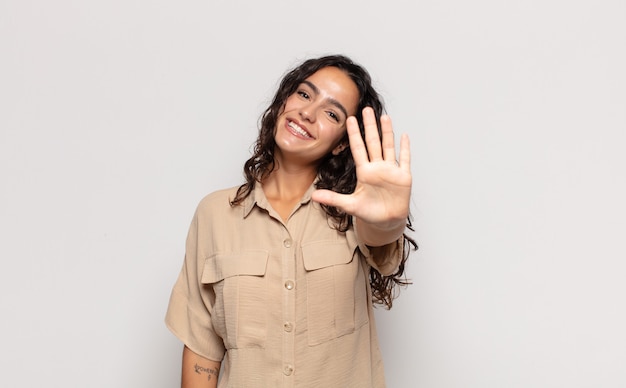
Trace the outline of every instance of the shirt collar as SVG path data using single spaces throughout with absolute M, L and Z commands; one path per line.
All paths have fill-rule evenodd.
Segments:
M 254 188 L 251 193 L 247 196 L 243 202 L 243 218 L 247 217 L 255 206 L 255 205 L 263 209 L 268 210 L 270 207 L 269 203 L 264 193 L 261 183 L 255 182 Z M 304 205 L 310 202 L 312 193 L 315 189 L 315 181 L 307 190 L 300 201 L 300 205 Z

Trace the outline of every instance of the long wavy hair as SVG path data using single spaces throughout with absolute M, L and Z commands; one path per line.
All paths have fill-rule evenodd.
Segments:
M 306 60 L 284 76 L 270 105 L 261 116 L 259 135 L 255 143 L 253 156 L 244 163 L 244 174 L 246 182 L 239 187 L 235 197 L 231 202 L 231 206 L 238 205 L 251 194 L 256 182 L 261 182 L 270 175 L 276 166 L 274 154 L 276 144 L 274 138 L 278 117 L 282 113 L 287 98 L 292 95 L 304 80 L 322 68 L 335 67 L 344 71 L 356 85 L 359 92 L 359 101 L 356 114 L 362 137 L 364 137 L 364 129 L 362 117 L 362 109 L 368 106 L 372 107 L 375 113 L 380 135 L 380 118 L 384 111 L 382 97 L 374 90 L 369 72 L 344 55 L 331 55 Z M 342 194 L 349 194 L 354 192 L 357 183 L 356 168 L 350 148 L 346 147 L 335 156 L 331 151 L 318 164 L 318 178 L 316 182 L 316 189 L 329 189 Z M 396 272 L 388 276 L 383 275 L 371 267 L 369 275 L 373 302 L 391 309 L 393 300 L 397 295 L 398 287 L 410 284 L 404 275 L 405 265 L 411 250 L 418 249 L 417 243 L 405 233 L 403 257 Z M 352 217 L 338 208 L 321 204 L 322 208 L 334 222 L 334 227 L 343 233 L 352 227 Z M 407 228 L 412 231 L 411 214 L 407 219 Z M 346 132 L 340 142 L 348 145 L 348 136 Z M 357 250 L 359 255 L 363 254 Z

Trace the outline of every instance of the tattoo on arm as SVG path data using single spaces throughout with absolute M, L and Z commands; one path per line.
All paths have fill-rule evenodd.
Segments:
M 199 374 L 206 373 L 209 381 L 213 378 L 211 377 L 217 378 L 219 373 L 219 368 L 209 368 L 201 366 L 196 363 L 194 366 L 195 373 Z

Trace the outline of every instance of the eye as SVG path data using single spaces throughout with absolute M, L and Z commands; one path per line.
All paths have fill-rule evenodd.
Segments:
M 328 111 L 327 114 L 330 118 L 336 122 L 338 122 L 340 121 L 339 117 L 336 113 L 332 111 Z
M 298 90 L 296 93 L 301 97 L 308 100 L 310 98 L 309 94 L 305 91 L 301 90 Z

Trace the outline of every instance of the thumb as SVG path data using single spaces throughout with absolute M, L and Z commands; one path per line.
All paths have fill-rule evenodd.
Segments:
M 341 194 L 330 190 L 323 189 L 313 191 L 312 196 L 313 200 L 322 204 L 335 207 L 347 213 L 351 213 L 350 209 L 351 203 L 350 199 L 350 195 L 345 194 Z

